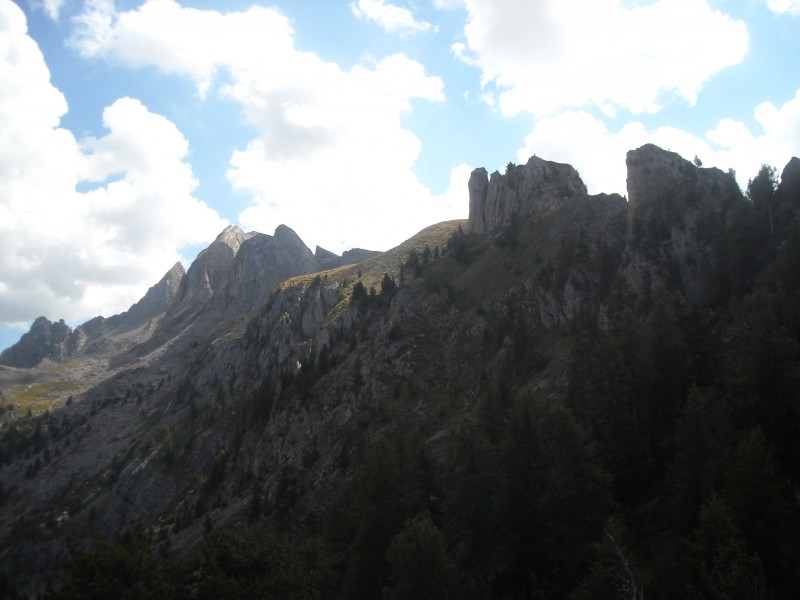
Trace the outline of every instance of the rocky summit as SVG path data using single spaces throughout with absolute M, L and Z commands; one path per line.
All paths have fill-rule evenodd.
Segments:
M 800 454 L 796 433 L 800 425 L 800 161 L 794 157 L 781 172 L 764 166 L 742 192 L 731 173 L 697 166 L 673 153 L 649 144 L 627 153 L 628 195 L 589 195 L 575 168 L 536 157 L 491 176 L 477 168 L 468 180 L 469 219 L 432 225 L 387 252 L 311 250 L 285 225 L 269 235 L 227 227 L 188 269 L 176 265 L 127 312 L 70 328 L 41 318 L 0 361 L 0 596 L 88 597 L 465 598 L 581 598 L 652 597 L 657 598 L 798 597 Z
M 13 346 L 0 353 L 0 363 L 8 366 L 26 368 L 35 366 L 44 361 L 60 361 L 67 355 L 70 337 L 72 330 L 63 320 L 53 323 L 43 316 L 36 319 L 27 333 Z
M 518 218 L 538 213 L 542 213 L 560 206 L 567 198 L 587 196 L 587 189 L 576 170 L 570 165 L 548 161 L 532 156 L 525 165 L 515 165 L 509 163 L 504 176 L 495 171 L 489 179 L 486 169 L 480 168 L 473 171 L 468 184 L 469 194 L 469 232 L 484 233 L 497 228 L 514 217 Z

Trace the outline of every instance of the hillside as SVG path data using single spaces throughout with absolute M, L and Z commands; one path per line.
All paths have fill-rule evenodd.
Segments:
M 313 255 L 287 227 L 268 237 L 229 228 L 182 274 L 121 326 L 114 316 L 81 348 L 43 334 L 51 362 L 0 371 L 4 415 L 0 432 L 0 531 L 3 572 L 0 594 L 32 594 L 54 578 L 44 597 L 527 598 L 758 598 L 800 596 L 796 574 L 800 565 L 800 444 L 800 278 L 800 160 L 793 158 L 780 175 L 763 167 L 743 195 L 729 173 L 699 167 L 650 144 L 628 153 L 628 196 L 589 195 L 574 168 L 536 158 L 490 176 L 480 168 L 469 178 L 470 219 L 432 225 L 395 249 L 347 265 L 320 249 Z

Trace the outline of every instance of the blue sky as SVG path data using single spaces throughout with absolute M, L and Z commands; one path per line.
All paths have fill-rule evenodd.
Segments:
M 11 344 L 40 315 L 77 324 L 96 315 L 122 312 L 179 259 L 187 263 L 229 223 L 270 234 L 282 222 L 293 228 L 313 251 L 316 244 L 338 253 L 353 246 L 385 250 L 432 223 L 468 215 L 467 180 L 472 168 L 502 169 L 507 162 L 524 162 L 531 154 L 575 165 L 592 193 L 625 191 L 625 152 L 650 141 L 725 170 L 733 167 L 743 188 L 764 162 L 782 168 L 800 149 L 800 0 L 387 0 L 242 2 L 238 0 L 0 0 L 0 348 Z

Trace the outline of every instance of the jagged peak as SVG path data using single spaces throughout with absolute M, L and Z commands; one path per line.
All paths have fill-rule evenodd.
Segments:
M 320 259 L 339 258 L 339 256 L 332 252 L 317 245 L 316 245 L 314 253 L 315 258 Z
M 214 241 L 215 244 L 224 244 L 231 248 L 236 253 L 243 242 L 254 236 L 256 232 L 251 232 L 247 233 L 238 226 L 232 224 L 225 227 L 225 228 L 217 237 Z
M 705 196 L 734 197 L 741 193 L 735 180 L 731 175 L 715 167 L 707 168 L 698 167 L 675 152 L 664 149 L 652 143 L 649 143 L 627 152 L 626 157 L 628 196 L 631 218 L 647 218 L 651 213 L 666 210 L 675 210 L 679 212 L 685 207 Z
M 274 238 L 278 241 L 284 243 L 302 244 L 305 247 L 304 243 L 298 234 L 291 228 L 284 224 L 282 224 L 277 226 L 274 233 Z
M 185 269 L 181 261 L 177 261 L 173 266 L 164 276 L 161 280 L 171 277 L 173 278 L 178 277 L 182 277 L 185 273 Z

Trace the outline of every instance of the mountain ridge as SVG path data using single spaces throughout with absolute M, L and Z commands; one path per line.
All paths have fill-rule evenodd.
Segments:
M 278 529 L 285 540 L 319 540 L 330 551 L 332 597 L 378 597 L 400 583 L 391 556 L 409 535 L 430 541 L 474 589 L 452 592 L 459 597 L 521 597 L 534 585 L 544 597 L 563 597 L 627 576 L 608 561 L 609 535 L 624 556 L 633 547 L 632 569 L 664 584 L 655 597 L 676 597 L 701 579 L 700 569 L 647 554 L 651 538 L 672 551 L 705 543 L 699 523 L 724 509 L 691 490 L 714 490 L 725 497 L 735 515 L 751 514 L 745 492 L 742 452 L 764 459 L 754 422 L 774 449 L 774 463 L 759 472 L 781 474 L 757 489 L 780 489 L 770 502 L 788 515 L 762 539 L 743 521 L 727 541 L 740 550 L 739 563 L 789 597 L 794 589 L 776 554 L 792 556 L 798 545 L 779 534 L 798 524 L 797 511 L 781 504 L 800 481 L 794 438 L 798 334 L 792 300 L 800 290 L 796 273 L 800 206 L 796 158 L 784 170 L 786 178 L 764 197 L 755 191 L 769 174 L 758 173 L 745 198 L 728 173 L 701 168 L 659 147 L 645 146 L 628 153 L 629 196 L 578 193 L 577 173 L 546 163 L 519 174 L 515 165 L 478 195 L 469 219 L 432 225 L 394 249 L 355 264 L 294 274 L 266 291 L 232 275 L 240 255 L 270 248 L 270 239 L 229 230 L 199 264 L 175 311 L 158 322 L 157 334 L 116 357 L 87 357 L 54 366 L 39 385 L 32 417 L 19 416 L 2 431 L 0 530 L 6 572 L 21 588 L 32 589 L 67 556 L 63 536 L 110 536 L 141 524 L 154 534 L 153 550 L 180 562 L 219 551 L 212 540 L 262 524 Z M 693 484 L 691 461 L 708 439 L 727 448 L 703 450 L 705 479 Z M 212 584 L 216 566 L 204 563 L 194 571 L 203 583 L 180 583 L 182 591 Z M 97 380 L 66 399 L 71 383 L 88 372 Z M 34 394 L 10 390 L 8 404 L 23 404 Z M 297 265 L 327 255 L 306 249 Z M 510 191 L 516 189 L 546 190 L 545 198 Z M 109 360 L 87 372 L 80 360 Z M 252 312 L 227 312 L 241 300 Z M 744 426 L 741 440 L 721 435 Z
M 333 268 L 362 261 L 379 253 L 361 249 L 347 250 L 340 256 L 319 247 L 314 256 L 291 228 L 280 224 L 272 236 L 253 231 L 247 233 L 237 226 L 228 224 L 198 257 L 200 261 L 189 268 L 189 279 L 181 263 L 177 263 L 135 303 L 126 311 L 109 317 L 98 316 L 77 326 L 74 331 L 61 320 L 53 324 L 45 317 L 38 318 L 21 340 L 0 353 L 0 364 L 21 368 L 35 367 L 43 360 L 59 362 L 85 354 L 112 351 L 119 352 L 124 347 L 130 348 L 142 343 L 158 332 L 160 322 L 166 318 L 161 328 L 184 329 L 211 304 L 226 315 L 251 312 L 274 286 L 291 276 Z

